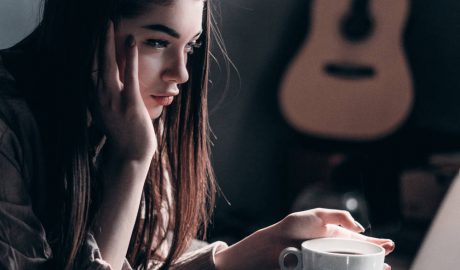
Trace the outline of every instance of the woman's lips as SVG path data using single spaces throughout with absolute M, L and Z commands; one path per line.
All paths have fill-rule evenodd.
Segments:
M 156 102 L 157 103 L 162 106 L 167 106 L 171 104 L 173 102 L 174 96 L 157 96 L 151 95 L 151 96 Z

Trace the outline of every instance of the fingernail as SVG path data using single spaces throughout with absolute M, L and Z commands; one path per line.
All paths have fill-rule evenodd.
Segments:
M 390 241 L 383 244 L 382 247 L 390 252 L 394 250 L 395 246 L 395 243 L 394 242 L 390 240 Z
M 126 46 L 129 47 L 135 47 L 133 46 L 137 43 L 136 42 L 133 36 L 131 35 L 129 35 L 126 40 Z
M 355 225 L 359 228 L 362 233 L 363 231 L 364 233 L 365 229 L 359 222 L 355 221 L 354 220 Z

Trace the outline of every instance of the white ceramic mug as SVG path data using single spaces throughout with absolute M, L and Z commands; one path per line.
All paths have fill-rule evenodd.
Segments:
M 375 244 L 358 240 L 335 238 L 320 238 L 304 241 L 301 245 L 301 250 L 293 247 L 286 248 L 279 254 L 279 265 L 282 270 L 371 270 L 383 270 L 384 266 L 385 250 L 381 247 Z M 285 266 L 285 258 L 290 255 L 294 255 L 297 259 L 297 264 L 293 267 L 289 267 Z

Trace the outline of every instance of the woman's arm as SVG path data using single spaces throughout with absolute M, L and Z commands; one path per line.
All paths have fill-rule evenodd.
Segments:
M 111 265 L 112 269 L 121 269 L 126 255 L 139 207 L 145 178 L 150 164 L 150 160 L 142 161 L 128 161 L 111 158 L 106 164 L 104 180 L 105 184 L 103 199 L 95 223 L 93 230 L 97 242 L 103 259 Z
M 217 253 L 215 259 L 216 269 L 221 270 L 279 269 L 278 264 L 278 256 L 283 249 L 289 246 L 299 246 L 302 241 L 309 239 L 323 237 L 337 237 L 357 239 L 372 242 L 381 246 L 386 249 L 387 253 L 391 252 L 394 248 L 394 244 L 391 240 L 368 237 L 359 233 L 364 231 L 361 225 L 355 222 L 349 213 L 341 210 L 319 209 L 305 211 L 291 214 L 279 222 L 273 225 L 258 231 L 239 242 Z M 388 265 L 385 269 L 389 269 Z
M 115 50 L 114 27 L 110 22 L 105 47 L 103 68 L 98 71 L 103 74 L 102 82 L 97 84 L 97 103 L 94 109 L 97 123 L 102 127 L 107 135 L 107 142 L 103 150 L 105 157 L 100 167 L 104 189 L 102 201 L 96 217 L 93 230 L 103 259 L 111 265 L 112 269 L 121 269 L 129 244 L 139 207 L 145 180 L 157 145 L 156 138 L 152 122 L 144 105 L 140 94 L 138 76 L 138 55 L 136 43 L 132 36 L 128 37 L 124 50 L 124 74 L 122 83 L 119 73 Z

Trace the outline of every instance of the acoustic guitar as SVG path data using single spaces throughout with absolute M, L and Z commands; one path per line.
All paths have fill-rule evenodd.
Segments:
M 404 29 L 409 6 L 408 0 L 387 0 L 383 1 L 361 0 L 317 0 L 312 2 L 311 30 L 308 38 L 290 65 L 281 85 L 280 98 L 280 105 L 282 113 L 289 123 L 300 132 L 325 138 L 348 140 L 372 140 L 381 138 L 392 133 L 402 125 L 411 111 L 413 100 L 412 83 L 402 44 L 402 34 Z

